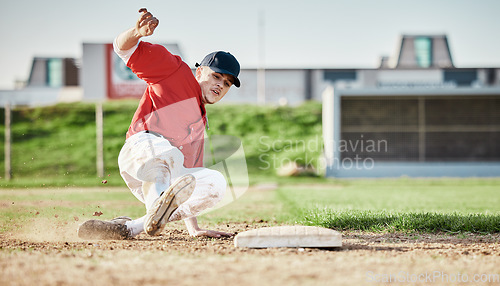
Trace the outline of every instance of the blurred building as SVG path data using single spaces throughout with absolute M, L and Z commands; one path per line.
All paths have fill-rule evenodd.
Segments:
M 138 78 L 114 52 L 113 47 L 111 43 L 102 44 L 98 43 L 83 43 L 83 54 L 81 74 L 81 83 L 83 90 L 84 100 L 98 101 L 119 99 L 136 98 L 141 98 L 146 88 L 146 83 Z M 171 53 L 179 56 L 184 60 L 183 56 L 177 44 L 163 44 Z
M 8 102 L 13 105 L 22 106 L 33 106 L 54 104 L 60 102 L 68 102 L 81 101 L 83 98 L 83 92 L 82 88 L 79 84 L 79 79 L 80 67 L 77 59 L 64 57 L 35 57 L 32 61 L 32 65 L 28 79 L 23 82 L 19 81 L 15 83 L 15 90 L 0 90 L 0 103 L 3 105 Z
M 327 176 L 340 177 L 390 177 L 409 176 L 424 177 L 447 176 L 500 176 L 500 68 L 455 68 L 446 37 L 440 36 L 403 36 L 396 54 L 389 58 L 382 58 L 380 68 L 371 70 L 366 69 L 348 70 L 325 70 L 323 75 L 330 83 L 330 87 L 323 93 L 323 133 L 325 148 L 325 164 Z
M 78 86 L 78 67 L 74 58 L 50 58 L 34 57 L 31 70 L 27 85 L 30 87 L 53 87 L 74 86 Z

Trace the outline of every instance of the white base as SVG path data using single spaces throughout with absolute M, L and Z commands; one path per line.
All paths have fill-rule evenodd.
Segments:
M 279 247 L 342 247 L 342 236 L 339 232 L 325 228 L 310 226 L 279 226 L 277 227 L 266 227 L 243 232 L 236 235 L 234 242 L 236 247 L 260 248 Z

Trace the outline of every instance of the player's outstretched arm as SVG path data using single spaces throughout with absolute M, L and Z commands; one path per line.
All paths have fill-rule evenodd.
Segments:
M 123 50 L 128 50 L 134 47 L 138 43 L 139 39 L 143 37 L 152 35 L 159 23 L 159 20 L 155 17 L 145 8 L 141 8 L 138 12 L 142 14 L 137 21 L 135 26 L 127 30 L 122 33 L 117 37 L 116 42 L 118 49 Z
M 197 218 L 196 217 L 192 217 L 184 220 L 187 228 L 190 235 L 194 237 L 204 236 L 216 238 L 225 237 L 230 237 L 234 235 L 233 233 L 228 233 L 217 231 L 200 229 L 197 222 Z

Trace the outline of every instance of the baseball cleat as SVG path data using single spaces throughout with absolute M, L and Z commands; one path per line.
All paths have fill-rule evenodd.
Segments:
M 132 220 L 131 218 L 122 216 L 113 219 L 109 221 L 93 220 L 89 220 L 80 225 L 78 229 L 78 237 L 82 239 L 111 240 L 123 240 L 132 238 L 131 234 L 127 227 L 125 223 Z
M 174 211 L 191 196 L 194 190 L 196 183 L 195 176 L 189 174 L 179 178 L 165 191 L 157 198 L 152 207 L 148 210 L 144 224 L 144 231 L 150 235 L 158 235 L 164 228 L 169 218 Z

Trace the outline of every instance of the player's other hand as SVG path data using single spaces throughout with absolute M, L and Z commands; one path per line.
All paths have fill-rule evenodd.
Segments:
M 234 234 L 233 233 L 229 233 L 218 231 L 208 230 L 201 229 L 194 231 L 190 232 L 190 235 L 194 237 L 199 237 L 204 236 L 213 238 L 230 237 L 234 236 Z
M 144 37 L 152 35 L 159 23 L 159 20 L 155 17 L 149 12 L 148 12 L 146 8 L 141 8 L 138 12 L 142 14 L 141 15 L 136 24 L 136 31 L 139 35 Z

